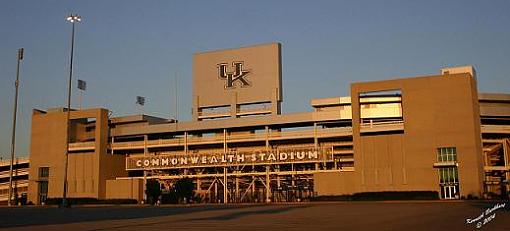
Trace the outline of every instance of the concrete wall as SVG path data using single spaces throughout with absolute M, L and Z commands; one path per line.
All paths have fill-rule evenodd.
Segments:
M 444 147 L 456 147 L 459 166 L 460 196 L 466 196 L 470 194 L 480 197 L 483 187 L 483 176 L 479 110 L 477 95 L 476 80 L 469 74 L 460 74 L 444 75 L 383 81 L 367 83 L 355 83 L 351 85 L 351 92 L 353 112 L 353 135 L 355 158 L 355 170 L 360 180 L 359 191 L 381 191 L 394 190 L 398 191 L 415 190 L 423 190 L 440 191 L 438 170 L 432 166 L 437 160 L 437 148 Z M 360 120 L 359 93 L 368 92 L 401 89 L 404 124 L 404 134 L 387 136 L 389 135 L 365 136 L 360 134 Z
M 48 180 L 50 182 L 48 186 L 48 197 L 62 197 L 65 156 L 66 128 L 66 117 L 65 113 L 55 113 L 41 114 L 35 111 L 32 117 L 31 135 L 30 156 L 29 185 L 28 200 L 39 205 L 38 196 L 39 167 L 48 167 L 50 168 Z
M 71 116 L 73 123 L 83 123 L 87 118 L 95 120 L 95 128 L 91 132 L 93 134 L 95 149 L 91 152 L 73 152 L 69 154 L 68 163 L 68 197 L 73 197 L 78 198 L 85 197 L 101 199 L 106 199 L 106 180 L 114 179 L 118 177 L 126 176 L 125 165 L 125 155 L 111 155 L 107 153 L 108 135 L 108 111 L 105 109 L 88 109 L 90 110 L 72 111 Z M 29 200 L 39 205 L 38 194 L 38 182 L 45 179 L 39 178 L 38 172 L 40 167 L 50 167 L 50 175 L 48 179 L 48 198 L 61 198 L 63 194 L 64 171 L 66 148 L 66 112 L 60 110 L 43 113 L 35 110 L 32 119 L 31 162 L 30 169 Z M 71 131 L 71 141 L 82 134 L 79 131 Z
M 143 180 L 139 179 L 119 179 L 115 180 L 106 180 L 106 199 L 135 199 L 139 201 L 143 199 Z
M 330 173 L 318 173 L 314 174 L 314 190 L 318 196 L 331 195 L 347 195 L 351 194 L 356 191 L 357 179 L 354 172 L 346 172 L 336 173 L 332 172 Z
M 392 80 L 364 83 L 355 83 L 351 85 L 353 129 L 354 169 L 354 174 L 337 173 L 315 174 L 315 189 L 319 195 L 333 195 L 350 194 L 358 192 L 393 191 L 414 191 L 419 190 L 440 191 L 438 169 L 433 167 L 437 159 L 437 149 L 441 147 L 456 147 L 457 151 L 460 188 L 460 196 L 470 195 L 481 196 L 483 188 L 483 169 L 479 109 L 477 96 L 476 81 L 469 73 Z M 359 93 L 397 89 L 401 89 L 404 125 L 404 132 L 400 134 L 360 134 L 360 112 Z M 337 183 L 350 184 L 352 182 L 353 186 L 332 186 Z

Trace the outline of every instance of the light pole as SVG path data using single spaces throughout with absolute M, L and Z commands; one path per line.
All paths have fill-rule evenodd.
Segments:
M 70 138 L 70 124 L 71 126 L 70 119 L 71 96 L 72 86 L 73 62 L 74 51 L 75 29 L 75 23 L 81 22 L 81 17 L 76 14 L 71 14 L 65 19 L 72 24 L 71 47 L 70 59 L 70 63 L 68 89 L 67 112 L 66 120 L 67 124 L 66 131 L 65 154 L 64 173 L 63 195 L 62 198 L 62 207 L 68 207 L 69 205 L 67 201 L 67 192 L 68 184 L 67 180 L 68 166 L 68 153 Z
M 23 58 L 23 53 L 24 49 L 20 48 L 19 50 L 18 48 L 17 63 L 17 68 L 15 86 L 15 96 L 13 114 L 13 125 L 12 129 L 11 150 L 10 170 L 9 179 L 8 204 L 8 206 L 11 206 L 12 193 L 13 189 L 12 187 L 13 175 L 13 163 L 15 155 L 15 147 L 16 129 L 17 111 L 18 97 L 19 81 L 20 67 L 20 63 Z

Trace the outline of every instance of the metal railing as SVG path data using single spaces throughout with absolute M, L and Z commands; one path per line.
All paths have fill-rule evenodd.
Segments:
M 316 135 L 318 138 L 335 136 L 345 136 L 352 135 L 352 127 L 344 127 L 340 128 L 321 128 L 316 130 L 312 129 L 288 131 L 278 131 L 270 130 L 269 133 L 235 133 L 227 134 L 226 138 L 227 142 L 237 142 L 255 140 L 266 140 L 266 136 L 268 140 L 276 140 L 298 138 L 312 138 Z M 178 146 L 183 145 L 187 142 L 188 145 L 211 143 L 220 143 L 224 141 L 224 136 L 220 133 L 212 136 L 188 136 L 186 141 L 184 137 L 166 139 L 148 140 L 147 142 L 143 141 L 114 142 L 110 144 L 110 148 L 119 150 L 124 149 L 142 149 L 144 146 L 151 147 Z M 80 143 L 69 143 L 69 149 L 70 151 L 94 149 L 95 143 L 93 142 L 82 142 Z
M 481 129 L 482 133 L 497 133 L 510 134 L 510 125 L 481 125 Z
M 15 159 L 14 164 L 14 165 L 19 164 L 28 163 L 29 161 L 29 157 L 19 157 Z M 3 166 L 10 165 L 10 159 L 1 159 L 0 162 L 0 166 Z
M 93 141 L 89 141 L 91 142 L 81 142 L 69 143 L 69 149 L 70 151 L 79 150 L 83 150 L 94 149 L 95 147 L 95 142 Z
M 364 123 L 360 124 L 360 128 L 361 132 L 365 132 L 384 131 L 403 130 L 404 128 L 404 122 L 405 121 L 402 120 L 398 121 L 394 121 L 374 122 Z

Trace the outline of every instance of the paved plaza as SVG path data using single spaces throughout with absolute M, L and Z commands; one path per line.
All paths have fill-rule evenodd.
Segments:
M 510 216 L 509 203 L 499 202 L 453 201 L 395 201 L 390 202 L 333 202 L 259 205 L 223 205 L 161 206 L 157 207 L 145 206 L 85 206 L 62 209 L 51 207 L 0 208 L 0 230 L 70 230 L 74 231 L 87 230 L 205 230 L 359 230 L 476 230 L 476 223 L 488 220 L 479 230 L 510 230 Z M 484 213 L 482 218 L 466 225 L 466 219 L 475 219 Z M 487 209 L 491 209 L 487 215 Z

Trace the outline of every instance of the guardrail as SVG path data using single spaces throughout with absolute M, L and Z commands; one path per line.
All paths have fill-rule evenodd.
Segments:
M 390 121 L 388 122 L 378 122 L 366 123 L 360 124 L 360 132 L 372 132 L 391 131 L 404 130 L 404 121 Z
M 29 162 L 29 157 L 19 157 L 15 159 L 13 163 L 15 164 L 13 165 L 27 163 Z M 0 161 L 0 166 L 10 165 L 10 159 L 3 159 L 1 160 Z
M 481 129 L 482 133 L 497 133 L 510 134 L 510 126 L 508 125 L 481 125 Z
M 298 138 L 313 138 L 315 134 L 319 138 L 335 136 L 345 136 L 352 135 L 352 127 L 345 127 L 341 128 L 335 128 L 317 129 L 315 132 L 313 129 L 289 131 L 269 131 L 269 133 L 254 133 L 228 134 L 226 138 L 228 142 L 240 142 L 252 140 L 266 140 L 266 136 L 268 140 L 276 140 Z M 185 138 L 181 137 L 168 139 L 148 140 L 146 143 L 142 141 L 116 142 L 110 143 L 110 147 L 115 150 L 138 149 L 143 149 L 146 144 L 149 148 L 154 147 L 177 146 L 183 145 L 187 142 L 189 145 L 209 143 L 222 143 L 225 137 L 221 134 L 213 136 L 189 136 L 185 142 Z M 69 151 L 92 150 L 96 147 L 94 142 L 82 142 L 78 143 L 69 143 Z
M 69 151 L 90 150 L 96 149 L 95 148 L 95 142 L 93 141 L 89 141 L 91 142 L 81 142 L 69 143 Z
M 28 168 L 23 168 L 25 169 L 21 169 L 13 170 L 13 176 L 19 176 L 28 175 L 29 173 L 29 172 Z M 10 171 L 8 170 L 9 171 L 4 171 L 0 173 L 0 178 L 8 178 L 10 175 Z

